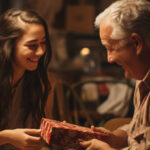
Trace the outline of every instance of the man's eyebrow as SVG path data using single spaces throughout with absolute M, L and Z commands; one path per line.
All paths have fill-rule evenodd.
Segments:
M 106 41 L 104 40 L 103 40 L 101 40 L 102 45 L 106 46 L 110 44 Z

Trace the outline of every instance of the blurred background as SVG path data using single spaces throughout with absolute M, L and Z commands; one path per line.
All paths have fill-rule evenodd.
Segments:
M 56 82 L 55 91 L 55 97 L 53 113 L 53 118 L 59 120 L 65 120 L 69 122 L 81 125 L 88 126 L 92 124 L 99 126 L 103 125 L 109 119 L 117 117 L 131 117 L 133 113 L 133 108 L 132 99 L 135 82 L 134 80 L 124 78 L 124 72 L 121 67 L 120 67 L 115 64 L 108 64 L 107 62 L 106 51 L 100 42 L 98 29 L 97 31 L 94 26 L 95 17 L 106 7 L 111 4 L 114 0 L 0 0 L 0 13 L 1 13 L 10 8 L 28 8 L 37 11 L 46 21 L 49 28 L 49 32 L 50 36 L 53 53 L 52 61 L 49 65 L 49 72 L 53 74 Z

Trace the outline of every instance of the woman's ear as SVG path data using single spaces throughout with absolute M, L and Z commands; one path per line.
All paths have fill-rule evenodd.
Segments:
M 141 37 L 138 33 L 132 33 L 130 37 L 131 41 L 133 45 L 136 49 L 136 54 L 139 55 L 141 54 L 143 46 L 143 41 Z

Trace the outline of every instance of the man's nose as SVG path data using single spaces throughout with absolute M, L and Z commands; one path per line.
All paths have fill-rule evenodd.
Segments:
M 113 56 L 112 58 L 111 52 L 107 51 L 107 60 L 109 63 L 113 63 Z

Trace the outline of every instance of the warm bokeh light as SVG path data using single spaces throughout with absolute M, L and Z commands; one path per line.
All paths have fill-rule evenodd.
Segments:
M 90 49 L 88 48 L 82 48 L 80 52 L 81 55 L 84 56 L 85 56 L 90 54 Z

